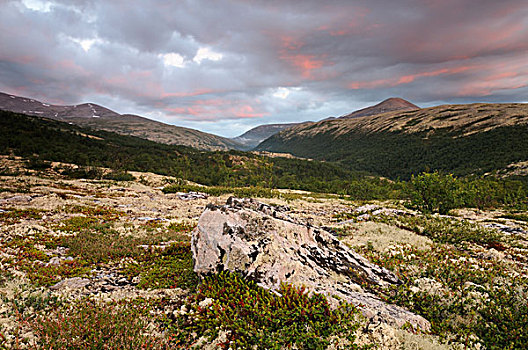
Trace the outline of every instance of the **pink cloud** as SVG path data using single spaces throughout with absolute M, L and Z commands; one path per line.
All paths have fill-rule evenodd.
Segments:
M 463 66 L 451 68 L 446 68 L 406 75 L 398 77 L 368 81 L 355 81 L 348 84 L 348 89 L 366 89 L 381 88 L 392 87 L 404 84 L 408 84 L 414 81 L 419 78 L 428 77 L 433 77 L 443 75 L 452 75 L 461 73 L 470 70 L 477 68 L 474 64 L 473 66 Z
M 210 99 L 208 100 L 197 100 L 190 102 L 191 105 L 183 107 L 179 107 L 165 106 L 162 108 L 167 114 L 191 120 L 211 121 L 221 119 L 236 119 L 259 118 L 269 114 L 256 108 L 261 105 L 259 101 L 244 101 L 221 99 Z

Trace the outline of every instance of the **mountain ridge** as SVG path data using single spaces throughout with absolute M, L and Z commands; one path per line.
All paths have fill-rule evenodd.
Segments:
M 110 131 L 125 135 L 136 136 L 153 141 L 167 144 L 188 146 L 205 150 L 218 150 L 241 149 L 242 145 L 230 139 L 189 128 L 171 125 L 132 114 L 121 114 L 102 106 L 92 103 L 85 103 L 74 105 L 55 105 L 46 103 L 30 98 L 12 95 L 0 92 L 0 109 L 20 113 L 48 118 L 71 123 L 100 130 Z
M 315 122 L 309 121 L 304 122 L 288 123 L 262 124 L 247 131 L 241 135 L 231 139 L 248 147 L 247 150 L 252 149 L 265 140 L 279 132 L 289 128 L 301 125 L 311 125 Z M 391 97 L 375 105 L 364 108 L 339 117 L 332 117 L 321 120 L 324 121 L 338 119 L 344 119 L 375 115 L 377 114 L 394 111 L 411 110 L 419 109 L 421 108 L 404 99 L 396 97 Z
M 355 111 L 349 114 L 342 116 L 336 119 L 344 119 L 375 115 L 388 112 L 407 110 L 411 110 L 420 109 L 418 106 L 404 99 L 397 97 L 393 97 L 386 99 L 379 103 L 378 104 L 361 109 Z
M 292 127 L 272 136 L 257 146 L 255 150 L 282 153 L 289 153 L 295 156 L 327 161 L 336 161 L 349 168 L 356 170 L 365 170 L 375 174 L 396 179 L 400 177 L 406 179 L 415 174 L 432 169 L 453 172 L 458 175 L 481 174 L 491 171 L 502 169 L 513 163 L 528 160 L 528 104 L 515 103 L 503 104 L 489 104 L 477 103 L 464 105 L 445 105 L 409 111 L 398 111 L 354 118 L 340 118 L 313 123 L 309 125 Z

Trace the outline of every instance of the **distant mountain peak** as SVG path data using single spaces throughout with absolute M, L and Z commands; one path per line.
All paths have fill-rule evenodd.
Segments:
M 268 124 L 260 125 L 251 129 L 247 131 L 241 135 L 231 139 L 245 146 L 248 150 L 253 148 L 266 139 L 271 136 L 283 130 L 299 124 L 301 123 L 282 123 L 280 124 Z
M 16 96 L 0 92 L 0 110 L 53 119 L 95 129 L 115 132 L 120 134 L 136 136 L 160 143 L 183 145 L 206 150 L 216 150 L 239 149 L 245 146 L 226 138 L 192 129 L 167 124 L 139 116 L 127 114 L 121 114 L 102 106 L 92 103 L 81 103 L 73 105 L 55 105 L 42 102 L 30 98 Z
M 408 107 L 416 109 L 419 109 L 419 107 L 412 103 L 402 98 L 396 97 L 390 97 L 392 98 L 388 98 L 376 105 L 375 106 L 399 107 Z
M 358 110 L 339 118 L 354 118 L 373 115 L 389 112 L 395 111 L 412 110 L 420 109 L 421 108 L 412 103 L 404 99 L 397 97 L 391 97 L 375 105 Z

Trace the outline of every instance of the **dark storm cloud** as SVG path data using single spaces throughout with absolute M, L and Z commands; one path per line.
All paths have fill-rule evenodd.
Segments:
M 441 103 L 526 101 L 528 79 L 528 6 L 524 0 L 492 1 L 485 0 L 359 1 L 148 1 L 144 0 L 88 1 L 5 0 L 0 2 L 0 90 L 59 103 L 93 102 L 103 104 L 122 113 L 137 113 L 168 122 L 232 136 L 254 125 L 271 122 L 313 120 L 340 115 L 391 96 L 400 96 L 425 106 Z

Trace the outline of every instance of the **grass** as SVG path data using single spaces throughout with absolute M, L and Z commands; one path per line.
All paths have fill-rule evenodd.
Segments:
M 474 243 L 499 250 L 505 250 L 504 237 L 495 230 L 482 227 L 481 225 L 464 220 L 459 220 L 454 218 L 431 215 L 400 215 L 398 216 L 379 215 L 375 216 L 370 216 L 371 220 L 384 223 L 402 228 L 430 238 L 437 243 L 447 243 L 459 245 L 465 242 L 469 242 Z
M 198 282 L 198 278 L 193 269 L 193 265 L 192 254 L 190 250 L 190 244 L 187 242 L 174 243 L 164 249 L 158 249 L 146 251 L 133 262 L 127 265 L 123 271 L 129 279 L 139 276 L 138 288 L 150 288 L 154 289 L 161 288 L 175 288 L 190 289 L 195 288 Z

